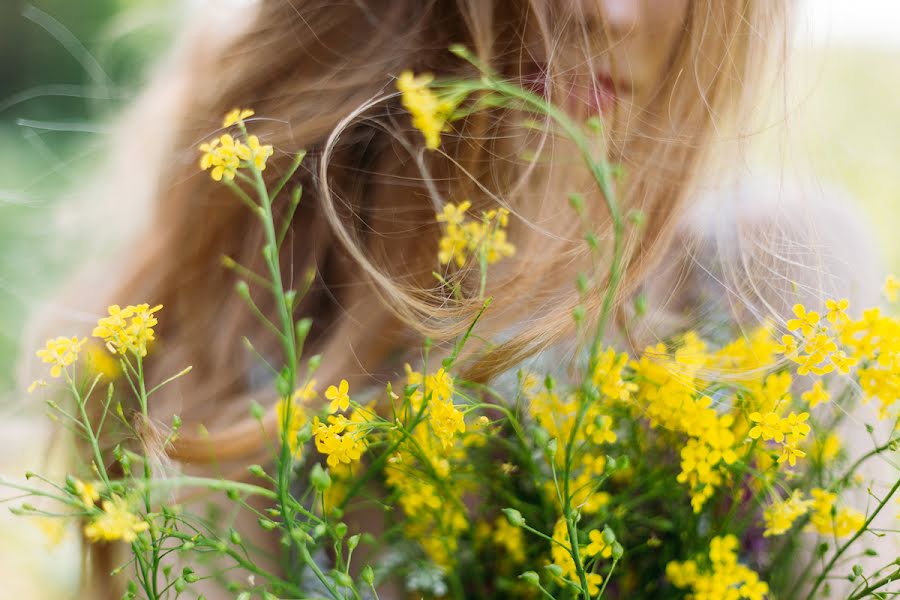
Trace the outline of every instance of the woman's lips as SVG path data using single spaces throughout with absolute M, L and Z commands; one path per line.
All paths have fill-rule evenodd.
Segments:
M 607 74 L 598 74 L 588 81 L 565 81 L 556 87 L 556 92 L 550 99 L 573 114 L 583 113 L 586 107 L 590 113 L 610 114 L 615 106 L 622 93 L 629 93 L 628 87 L 617 83 Z M 525 84 L 532 92 L 546 97 L 549 86 L 548 78 L 546 69 L 538 67 L 533 74 L 526 77 Z M 560 102 L 560 92 L 566 96 Z

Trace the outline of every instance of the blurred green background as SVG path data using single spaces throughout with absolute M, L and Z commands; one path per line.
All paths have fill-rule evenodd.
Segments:
M 169 41 L 175 19 L 172 3 L 164 0 L 1 0 L 0 5 L 0 113 L 0 329 L 0 397 L 12 390 L 14 362 L 26 314 L 61 281 L 61 275 L 77 256 L 81 238 L 98 232 L 65 230 L 55 209 L 77 190 L 103 152 L 105 118 L 127 103 L 139 90 L 148 66 Z
M 128 103 L 143 84 L 148 67 L 170 42 L 184 8 L 198 0 L 0 0 L 0 163 L 0 406 L 6 415 L 0 422 L 0 436 L 4 441 L 0 472 L 19 472 L 35 460 L 34 451 L 40 441 L 14 418 L 26 397 L 12 386 L 15 363 L 27 314 L 49 298 L 67 270 L 78 260 L 86 239 L 103 234 L 104 224 L 74 229 L 60 214 L 103 155 L 106 118 Z M 826 186 L 844 188 L 857 202 L 878 240 L 888 270 L 900 271 L 900 244 L 895 233 L 900 184 L 900 5 L 896 0 L 807 0 L 805 6 L 814 16 L 807 28 L 799 27 L 800 51 L 789 64 L 789 78 L 795 79 L 783 133 L 762 135 L 755 154 L 771 167 L 787 154 L 792 168 L 813 173 Z M 77 571 L 77 551 L 71 538 L 66 548 L 44 552 L 34 525 L 0 516 L 0 578 L 5 582 L 1 596 L 13 598 L 65 598 Z M 825 14 L 829 8 L 847 13 Z

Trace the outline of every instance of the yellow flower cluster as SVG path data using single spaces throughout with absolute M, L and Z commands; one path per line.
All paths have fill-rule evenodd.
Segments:
M 148 344 L 155 339 L 153 328 L 158 322 L 154 314 L 161 309 L 161 304 L 151 308 L 148 303 L 138 305 L 131 305 L 121 308 L 117 305 L 108 306 L 109 316 L 101 318 L 94 329 L 92 335 L 103 340 L 110 352 L 121 354 L 131 352 L 142 357 L 146 356 Z
M 61 336 L 56 338 L 47 340 L 44 348 L 35 353 L 45 363 L 51 364 L 51 376 L 55 378 L 60 376 L 65 368 L 74 363 L 77 359 L 79 353 L 86 342 L 86 338 L 80 340 L 76 337 L 67 338 Z M 36 386 L 34 383 L 31 388 L 33 390 Z
M 457 205 L 449 203 L 444 207 L 443 212 L 437 215 L 437 222 L 446 224 L 444 233 L 439 242 L 438 260 L 442 264 L 447 264 L 452 261 L 461 268 L 471 256 L 483 257 L 489 265 L 507 257 L 515 255 L 515 246 L 507 241 L 508 210 L 501 208 L 484 212 L 480 220 L 471 220 L 466 218 L 466 214 L 472 203 L 467 200 Z
M 452 448 L 457 433 L 462 434 L 466 432 L 466 426 L 463 414 L 453 404 L 454 385 L 452 376 L 442 368 L 432 374 L 424 374 L 414 371 L 407 363 L 405 367 L 407 374 L 407 384 L 417 386 L 411 395 L 410 399 L 412 407 L 417 411 L 421 408 L 423 402 L 427 399 L 429 424 L 432 431 L 441 444 L 442 449 L 446 451 Z
M 348 419 L 343 415 L 329 415 L 326 422 L 320 421 L 318 417 L 314 418 L 312 429 L 317 450 L 327 456 L 327 464 L 333 468 L 341 464 L 349 464 L 360 459 L 367 447 L 365 436 L 366 431 L 359 419 Z
M 678 340 L 678 346 L 673 353 L 662 343 L 646 349 L 640 360 L 631 363 L 636 380 L 641 382 L 635 396 L 636 406 L 650 422 L 651 427 L 688 436 L 681 450 L 681 472 L 677 479 L 691 489 L 693 509 L 698 512 L 715 491 L 728 481 L 728 467 L 736 462 L 738 447 L 742 441 L 742 424 L 734 414 L 719 414 L 713 405 L 710 395 L 700 393 L 707 385 L 702 376 L 704 368 L 721 366 L 737 371 L 774 353 L 765 336 L 755 335 L 725 347 L 719 353 L 709 354 L 705 344 L 696 334 L 690 332 Z M 746 385 L 753 383 L 760 393 L 764 387 L 757 382 L 742 382 Z
M 149 529 L 149 523 L 130 511 L 127 502 L 122 498 L 114 495 L 110 499 L 103 502 L 101 514 L 83 528 L 85 536 L 91 542 L 121 540 L 127 543 L 133 542 L 140 533 Z
M 403 71 L 396 82 L 396 86 L 401 95 L 401 103 L 411 113 L 413 126 L 423 133 L 427 149 L 436 150 L 440 144 L 440 134 L 445 128 L 456 106 L 456 102 L 440 99 L 428 86 L 433 80 L 433 76 L 429 74 L 424 74 L 416 76 L 410 71 Z
M 800 375 L 823 375 L 836 370 L 846 374 L 858 361 L 840 349 L 831 333 L 838 333 L 849 321 L 846 311 L 849 305 L 847 299 L 837 300 L 829 300 L 825 303 L 828 309 L 827 322 L 831 324 L 831 328 L 824 325 L 818 312 L 808 310 L 801 304 L 797 304 L 792 308 L 796 318 L 789 320 L 787 324 L 788 331 L 797 332 L 802 336 L 801 341 L 789 334 L 782 337 L 784 355 L 799 365 L 796 372 Z
M 769 592 L 768 584 L 760 580 L 758 574 L 751 569 L 737 562 L 738 539 L 732 534 L 711 539 L 708 557 L 702 557 L 699 561 L 691 560 L 680 562 L 674 561 L 667 564 L 666 575 L 675 587 L 692 591 L 685 597 L 689 600 L 763 600 Z
M 574 449 L 569 488 L 572 505 L 585 514 L 594 514 L 609 502 L 609 493 L 597 491 L 596 480 L 605 471 L 606 463 L 604 445 L 614 443 L 618 440 L 613 420 L 604 410 L 608 403 L 600 402 L 589 402 L 584 412 L 580 426 L 574 432 Z M 530 417 L 548 434 L 549 439 L 556 439 L 556 451 L 553 459 L 557 468 L 562 470 L 566 460 L 565 449 L 575 429 L 579 400 L 577 395 L 570 394 L 563 398 L 552 388 L 545 386 L 523 385 L 523 392 L 527 400 Z M 620 380 L 624 361 L 616 359 L 607 364 L 604 376 L 610 381 Z M 554 482 L 549 480 L 545 484 L 545 495 L 557 504 L 559 499 Z M 621 392 L 617 387 L 614 391 L 616 399 Z M 530 383 L 527 375 L 523 383 Z M 594 374 L 599 376 L 601 368 Z
M 801 490 L 795 490 L 787 499 L 773 503 L 765 509 L 763 517 L 766 528 L 763 533 L 764 537 L 783 534 L 791 528 L 796 519 L 806 514 L 813 503 L 808 500 L 803 500 Z
M 836 508 L 837 495 L 819 488 L 815 488 L 810 491 L 812 498 L 812 513 L 810 517 L 810 528 L 822 535 L 833 537 L 845 537 L 856 533 L 863 525 L 866 517 L 858 511 L 846 507 Z
M 750 414 L 750 421 L 757 424 L 749 430 L 749 438 L 754 439 L 761 439 L 765 441 L 773 441 L 782 445 L 782 453 L 778 460 L 779 464 L 786 461 L 792 466 L 796 465 L 796 459 L 804 457 L 806 453 L 799 449 L 799 445 L 810 431 L 810 426 L 806 423 L 810 414 L 805 412 L 798 414 L 792 412 L 785 418 L 780 417 L 778 413 L 770 411 L 764 414 L 754 412 Z
M 203 153 L 200 163 L 201 170 L 211 170 L 210 175 L 214 181 L 233 180 L 238 170 L 243 167 L 253 166 L 257 171 L 264 171 L 268 159 L 273 153 L 272 145 L 262 145 L 256 135 L 247 135 L 244 126 L 244 120 L 256 113 L 249 109 L 235 109 L 228 113 L 223 121 L 223 126 L 227 128 L 238 124 L 241 128 L 242 134 L 246 135 L 246 140 L 237 139 L 230 134 L 226 133 L 220 136 L 200 145 L 199 150 Z
M 824 536 L 841 538 L 854 534 L 862 527 L 865 521 L 864 515 L 858 511 L 845 507 L 836 509 L 837 495 L 826 490 L 813 488 L 809 499 L 803 499 L 802 491 L 796 490 L 785 500 L 773 503 L 764 512 L 765 527 L 764 536 L 780 535 L 789 530 L 797 519 L 811 511 L 808 528 Z
M 851 351 L 853 355 L 861 364 L 856 373 L 864 395 L 864 403 L 876 398 L 880 403 L 879 418 L 886 419 L 897 415 L 892 414 L 892 409 L 900 396 L 900 319 L 883 315 L 877 307 L 864 311 L 861 319 L 847 323 L 840 331 L 840 339 Z
M 408 422 L 423 414 L 428 423 L 417 426 L 410 435 L 400 439 L 402 432 L 392 432 L 390 441 L 399 442 L 398 449 L 390 456 L 385 471 L 387 484 L 396 495 L 398 503 L 405 513 L 404 532 L 407 537 L 419 543 L 425 553 L 435 564 L 448 568 L 454 564 L 459 538 L 470 528 L 469 517 L 461 496 L 467 485 L 457 478 L 464 475 L 466 448 L 472 435 L 477 433 L 478 427 L 466 428 L 463 413 L 453 405 L 454 383 L 452 376 L 442 368 L 433 373 L 418 372 L 406 365 L 408 399 L 412 413 L 400 412 L 401 418 Z

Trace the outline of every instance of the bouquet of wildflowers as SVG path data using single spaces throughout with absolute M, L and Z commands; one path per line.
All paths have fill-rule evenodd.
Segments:
M 838 579 L 847 599 L 894 597 L 900 572 L 896 554 L 879 550 L 898 530 L 879 525 L 896 511 L 900 473 L 892 466 L 886 487 L 859 478 L 860 469 L 872 460 L 895 466 L 900 388 L 900 320 L 872 307 L 853 320 L 846 300 L 834 299 L 819 307 L 797 305 L 782 337 L 770 322 L 722 346 L 687 330 L 632 357 L 603 343 L 622 269 L 622 240 L 628 221 L 615 202 L 612 166 L 593 157 L 588 136 L 599 123 L 577 124 L 544 99 L 499 79 L 486 69 L 479 80 L 439 81 L 405 72 L 397 81 L 403 104 L 431 150 L 440 146 L 443 129 L 460 116 L 498 105 L 546 116 L 578 148 L 607 205 L 614 236 L 601 291 L 579 279 L 581 295 L 603 294 L 599 316 L 574 311 L 575 326 L 591 343 L 577 376 L 520 370 L 506 389 L 465 380 L 459 373 L 464 349 L 478 329 L 477 318 L 433 369 L 425 345 L 423 367 L 407 365 L 405 375 L 362 403 L 346 381 L 317 382 L 319 358 L 302 355 L 311 320 L 294 316 L 304 290 L 286 289 L 277 256 L 303 190 L 288 185 L 303 159 L 302 152 L 275 186 L 267 186 L 262 174 L 274 149 L 250 133 L 252 110 L 238 109 L 224 118 L 225 133 L 202 145 L 201 168 L 230 190 L 265 227 L 264 274 L 225 260 L 243 279 L 236 291 L 282 346 L 285 365 L 269 365 L 277 395 L 278 441 L 268 462 L 233 480 L 175 474 L 157 454 L 179 436 L 178 415 L 162 430 L 147 414 L 155 392 L 191 368 L 158 383 L 144 380 L 144 362 L 153 359 L 154 325 L 166 315 L 163 306 L 111 306 L 90 338 L 62 337 L 50 340 L 37 354 L 49 367 L 49 381 L 36 381 L 58 423 L 86 442 L 90 460 L 60 482 L 29 472 L 29 485 L 7 484 L 33 497 L 13 511 L 49 523 L 78 522 L 88 544 L 122 544 L 130 548 L 114 571 L 127 580 L 125 598 L 155 599 L 203 596 L 211 579 L 235 598 L 413 598 L 691 598 L 698 599 L 827 598 Z M 510 215 L 502 207 L 476 215 L 468 202 L 446 205 L 435 217 L 444 232 L 435 254 L 439 264 L 478 264 L 483 297 L 490 266 L 516 252 L 505 233 Z M 263 566 L 243 533 L 186 509 L 182 499 L 223 492 L 227 503 L 255 512 L 258 528 L 278 540 L 286 560 L 278 570 Z M 888 434 L 860 423 L 860 435 L 872 437 L 870 451 L 847 456 L 834 429 L 856 402 L 876 402 Z M 351 527 L 347 517 L 360 509 L 378 512 L 385 525 L 377 531 Z M 276 315 L 271 321 L 253 302 L 249 286 L 257 286 L 275 297 Z M 864 507 L 847 502 L 845 491 L 866 488 L 869 500 Z M 890 277 L 884 293 L 896 302 L 900 284 Z M 599 243 L 588 233 L 587 244 L 599 254 Z M 573 195 L 573 210 L 581 212 L 583 200 Z M 260 420 L 262 406 L 247 407 Z

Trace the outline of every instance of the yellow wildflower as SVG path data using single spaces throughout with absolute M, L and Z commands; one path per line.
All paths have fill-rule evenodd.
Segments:
M 805 336 L 810 336 L 820 321 L 820 314 L 814 311 L 809 311 L 801 304 L 795 304 L 793 308 L 793 312 L 797 318 L 787 321 L 787 326 L 788 330 L 793 332 L 798 330 Z
M 146 531 L 150 525 L 140 517 L 130 512 L 126 501 L 122 497 L 114 496 L 110 500 L 103 501 L 102 513 L 84 527 L 85 537 L 91 542 L 121 540 L 127 543 L 133 542 L 141 532 Z
M 223 122 L 223 127 L 227 128 L 239 123 L 243 123 L 244 120 L 254 115 L 255 111 L 251 109 L 245 109 L 235 108 L 226 115 Z
M 748 434 L 750 438 L 755 439 L 760 438 L 764 441 L 773 440 L 780 443 L 784 438 L 784 433 L 782 430 L 780 417 L 774 412 L 769 412 L 763 415 L 758 412 L 752 412 L 749 417 L 752 422 L 757 423 L 757 425 L 750 429 Z
M 52 365 L 50 373 L 52 377 L 59 377 L 63 369 L 75 362 L 81 349 L 86 342 L 86 337 L 80 340 L 76 337 L 67 338 L 61 336 L 56 338 L 47 340 L 44 348 L 35 353 L 44 363 L 48 363 Z
M 360 459 L 366 448 L 365 435 L 357 425 L 348 420 L 342 415 L 333 415 L 328 417 L 328 424 L 323 423 L 316 417 L 313 423 L 313 431 L 315 438 L 315 443 L 318 451 L 327 456 L 328 466 L 335 467 L 342 463 L 348 464 Z
M 148 344 L 155 339 L 153 328 L 158 322 L 154 314 L 161 309 L 163 305 L 157 305 L 151 309 L 147 303 L 138 305 L 131 305 L 121 308 L 117 305 L 113 305 L 108 308 L 109 316 L 100 319 L 92 332 L 93 336 L 103 339 L 111 353 L 124 354 L 129 351 L 142 356 L 146 356 Z
M 889 302 L 897 302 L 900 291 L 900 281 L 892 275 L 888 275 L 882 289 L 882 293 Z
M 346 411 L 349 407 L 350 402 L 349 391 L 349 386 L 346 379 L 342 379 L 337 387 L 332 385 L 327 388 L 325 394 L 326 399 L 330 400 L 329 412 L 334 413 L 339 410 Z
M 610 558 L 612 555 L 612 545 L 607 545 L 603 539 L 603 536 L 601 531 L 594 529 L 589 532 L 588 535 L 590 541 L 589 545 L 585 548 L 585 553 L 587 557 L 599 556 L 603 558 Z
M 782 447 L 782 453 L 778 459 L 779 464 L 787 461 L 790 466 L 795 466 L 797 458 L 802 458 L 806 456 L 806 453 L 798 447 L 798 440 L 797 436 L 788 436 L 788 438 Z
M 431 150 L 437 149 L 440 144 L 440 134 L 445 128 L 455 106 L 452 102 L 441 99 L 427 87 L 433 80 L 433 76 L 429 74 L 414 76 L 412 72 L 407 70 L 401 73 L 396 82 L 396 87 L 401 93 L 401 101 L 403 105 L 410 113 L 412 117 L 412 124 L 424 135 L 426 142 L 426 147 Z
M 822 535 L 839 537 L 845 537 L 856 533 L 863 525 L 866 517 L 858 511 L 846 507 L 836 509 L 837 495 L 819 488 L 813 488 L 811 492 L 813 503 L 809 527 Z
M 211 178 L 216 181 L 227 180 L 233 180 L 241 163 L 241 154 L 246 154 L 245 146 L 241 142 L 236 140 L 228 133 L 223 135 L 199 146 L 199 150 L 203 153 L 200 163 L 201 170 L 210 170 Z
M 789 530 L 798 517 L 805 515 L 813 504 L 811 500 L 803 500 L 801 491 L 795 490 L 790 497 L 785 500 L 774 503 L 765 509 L 764 514 L 764 520 L 766 528 L 763 534 L 766 537 L 782 534 Z
M 244 160 L 254 165 L 257 170 L 261 171 L 265 171 L 267 160 L 274 153 L 272 145 L 261 145 L 257 136 L 251 134 L 247 139 L 247 145 L 242 147 L 239 156 Z
M 76 478 L 73 485 L 75 493 L 79 496 L 83 504 L 89 509 L 94 507 L 95 502 L 99 500 L 99 493 L 96 488 L 92 483 L 82 481 Z
M 449 401 L 438 400 L 434 400 L 429 404 L 430 410 L 429 422 L 434 433 L 437 436 L 445 450 L 452 447 L 454 439 L 456 433 L 465 433 L 466 427 L 462 413 Z
M 691 590 L 690 598 L 709 600 L 730 599 L 763 600 L 769 591 L 768 585 L 760 580 L 758 574 L 747 567 L 737 563 L 736 549 L 739 542 L 733 535 L 713 538 L 710 544 L 709 556 L 711 564 L 711 570 L 701 570 L 697 561 L 671 562 L 666 565 L 666 575 L 675 587 Z
M 826 318 L 833 325 L 840 326 L 847 322 L 849 318 L 846 312 L 849 306 L 849 301 L 846 299 L 835 300 L 829 298 L 826 302 L 827 313 Z
M 449 225 L 461 225 L 465 219 L 466 213 L 471 207 L 471 203 L 469 200 L 465 200 L 457 205 L 452 203 L 448 203 L 444 205 L 442 212 L 437 214 L 436 221 L 446 223 Z
M 801 394 L 801 398 L 808 403 L 810 409 L 814 408 L 820 404 L 830 401 L 830 396 L 824 388 L 821 380 L 815 380 L 811 389 Z

